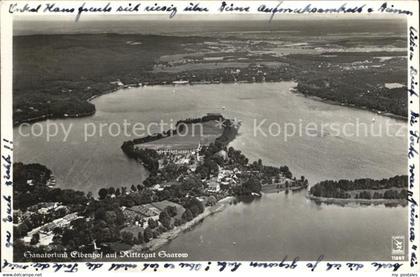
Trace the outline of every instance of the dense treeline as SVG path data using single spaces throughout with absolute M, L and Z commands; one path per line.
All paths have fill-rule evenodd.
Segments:
M 242 185 L 237 187 L 233 188 L 234 195 L 241 196 L 246 196 L 251 195 L 254 193 L 258 194 L 260 193 L 262 188 L 260 179 L 256 177 L 250 177 L 249 179 L 242 183 Z
M 15 209 L 20 209 L 24 212 L 29 208 L 31 212 L 24 216 L 22 222 L 15 222 L 14 231 L 14 256 L 16 261 L 24 261 L 23 253 L 28 250 L 34 253 L 73 251 L 79 251 L 87 253 L 94 251 L 94 243 L 105 252 L 113 252 L 111 244 L 124 242 L 130 245 L 147 242 L 157 237 L 163 232 L 190 221 L 204 211 L 204 204 L 194 196 L 202 196 L 204 187 L 201 179 L 190 177 L 175 185 L 166 188 L 162 191 L 154 191 L 142 185 L 117 188 L 112 187 L 100 189 L 96 199 L 90 192 L 86 195 L 82 192 L 50 188 L 46 185 L 51 172 L 47 167 L 37 164 L 25 165 L 17 162 L 14 166 L 14 173 L 16 178 L 14 199 L 17 203 Z M 177 211 L 175 207 L 169 206 L 164 209 L 159 216 L 159 220 L 149 219 L 148 226 L 134 238 L 132 233 L 121 231 L 128 224 L 127 219 L 121 210 L 125 208 L 154 202 L 168 200 L 182 205 L 185 209 L 184 213 L 175 218 Z M 54 235 L 52 243 L 47 246 L 35 246 L 39 240 L 39 235 L 33 235 L 31 245 L 26 245 L 19 239 L 25 236 L 31 230 L 73 212 L 77 212 L 78 218 L 71 221 L 68 227 L 56 227 L 52 230 Z M 36 204 L 44 205 L 42 202 L 59 202 L 65 206 L 59 209 L 54 209 L 45 214 L 36 213 L 37 209 Z M 27 186 L 29 180 L 36 180 L 34 185 Z
M 15 163 L 13 166 L 13 178 L 14 182 L 13 197 L 13 203 L 14 209 L 26 210 L 30 206 L 43 202 L 60 202 L 66 205 L 80 205 L 86 203 L 86 198 L 83 192 L 68 189 L 50 188 L 46 185 L 51 176 L 51 171 L 43 165 L 37 164 L 29 164 L 25 165 L 21 163 Z
M 371 66 L 376 60 L 368 53 L 353 52 L 345 53 L 341 53 L 335 52 L 317 56 L 300 54 L 288 56 L 294 59 L 294 63 L 298 67 L 305 65 L 307 70 L 297 77 L 298 82 L 297 89 L 300 93 L 307 95 L 315 96 L 347 105 L 366 108 L 370 110 L 392 113 L 400 116 L 407 117 L 407 88 L 404 86 L 396 88 L 385 88 L 384 83 L 397 83 L 406 84 L 407 67 L 404 59 L 397 57 L 406 55 L 402 52 L 381 52 L 396 59 L 388 60 L 385 65 L 378 63 L 376 67 Z M 380 56 L 376 52 L 374 56 Z
M 24 165 L 23 163 L 14 163 L 13 167 L 13 171 L 14 191 L 27 191 L 32 186 L 26 181 L 30 180 L 32 181 L 32 185 L 36 187 L 39 186 L 45 185 L 50 178 L 52 172 L 46 167 L 40 164 L 28 164 Z
M 34 122 L 48 119 L 61 118 L 72 118 L 93 115 L 96 110 L 95 105 L 89 102 L 74 96 L 65 97 L 61 96 L 51 95 L 44 93 L 38 93 L 38 94 L 25 97 L 27 99 L 19 100 L 19 108 L 14 111 L 13 118 L 14 126 L 24 122 Z M 17 99 L 22 98 L 18 94 Z
M 374 199 L 407 199 L 407 193 L 408 183 L 407 176 L 395 176 L 387 179 L 375 180 L 368 178 L 352 180 L 341 180 L 337 181 L 329 180 L 318 183 L 310 188 L 310 194 L 316 197 L 337 198 Z
M 199 118 L 188 118 L 184 120 L 181 120 L 176 123 L 176 126 L 178 126 L 181 124 L 190 124 L 203 123 L 215 120 L 217 120 L 221 121 L 226 119 L 220 114 L 209 114 Z
M 137 148 L 133 142 L 134 141 L 125 141 L 121 147 L 122 151 L 130 158 L 132 158 L 141 161 L 146 169 L 151 173 L 149 174 L 155 175 L 157 172 L 159 168 L 159 155 L 155 150 L 151 149 L 145 149 Z
M 146 137 L 137 138 L 132 140 L 133 144 L 140 144 L 155 141 L 165 137 L 168 137 L 173 136 L 179 133 L 184 131 L 185 125 L 186 124 L 204 123 L 207 122 L 214 120 L 224 120 L 223 116 L 221 115 L 207 115 L 200 118 L 189 119 L 177 121 L 177 122 L 174 129 L 169 129 L 158 134 L 145 136 Z

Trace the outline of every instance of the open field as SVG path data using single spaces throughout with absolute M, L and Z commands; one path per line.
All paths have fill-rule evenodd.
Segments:
M 185 124 L 186 127 L 185 132 L 171 136 L 160 139 L 156 141 L 148 142 L 141 144 L 141 148 L 162 149 L 175 149 L 179 150 L 195 148 L 200 144 L 203 145 L 207 145 L 215 141 L 217 137 L 221 136 L 223 132 L 222 128 L 218 127 L 216 120 L 212 120 L 207 122 L 191 124 Z

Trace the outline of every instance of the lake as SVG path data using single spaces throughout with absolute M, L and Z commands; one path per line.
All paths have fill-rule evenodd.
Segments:
M 27 163 L 38 162 L 50 168 L 56 177 L 58 187 L 96 192 L 102 187 L 118 187 L 141 183 L 147 174 L 142 166 L 126 158 L 120 149 L 122 142 L 133 138 L 132 133 L 115 136 L 107 131 L 84 140 L 86 126 L 98 128 L 103 124 L 132 124 L 139 122 L 145 125 L 159 122 L 172 123 L 188 117 L 197 117 L 218 111 L 228 118 L 236 118 L 242 122 L 238 136 L 230 145 L 243 151 L 252 161 L 261 158 L 265 164 L 278 166 L 287 164 L 296 177 L 303 175 L 313 184 L 324 179 L 384 178 L 407 173 L 406 144 L 407 123 L 366 111 L 322 102 L 290 92 L 295 82 L 274 83 L 194 85 L 190 86 L 155 86 L 120 90 L 94 99 L 97 111 L 95 115 L 85 118 L 44 121 L 36 124 L 44 128 L 54 122 L 72 130 L 64 143 L 64 132 L 47 142 L 46 137 L 24 136 L 14 128 L 14 160 Z M 283 255 L 299 256 L 303 259 L 315 259 L 321 254 L 332 259 L 390 259 L 391 236 L 407 234 L 407 208 L 386 208 L 382 206 L 357 207 L 319 206 L 305 198 L 301 193 L 285 195 L 281 193 L 264 196 L 261 200 L 248 204 L 240 203 L 204 220 L 197 228 L 178 237 L 164 249 L 177 252 L 188 251 L 191 260 L 202 259 L 281 259 Z M 284 137 L 285 133 L 292 131 L 294 125 L 296 135 Z M 29 126 L 21 129 L 24 135 L 29 131 Z M 311 124 L 311 132 L 303 132 Z M 390 135 L 383 135 L 386 129 Z M 355 130 L 362 134 L 357 137 Z
M 346 261 L 351 260 L 391 260 L 391 237 L 395 235 L 405 235 L 407 223 L 407 210 L 401 207 L 391 208 L 380 206 L 362 206 L 355 204 L 345 206 L 318 204 L 305 198 L 306 192 L 288 193 L 281 192 L 272 194 L 265 194 L 262 198 L 251 203 L 240 203 L 230 206 L 220 213 L 208 217 L 200 224 L 194 227 L 191 231 L 184 233 L 161 249 L 171 253 L 188 253 L 190 259 L 197 260 L 262 260 L 281 261 L 286 255 L 289 261 L 298 256 L 301 261 L 317 260 L 320 255 L 324 255 L 324 260 Z

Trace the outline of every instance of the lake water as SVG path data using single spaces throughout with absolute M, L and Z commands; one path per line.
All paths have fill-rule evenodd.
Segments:
M 281 261 L 286 255 L 290 261 L 297 257 L 301 260 L 316 260 L 320 255 L 324 255 L 324 260 L 391 260 L 391 236 L 399 234 L 406 235 L 407 217 L 406 208 L 389 208 L 382 206 L 373 206 L 363 207 L 355 204 L 343 207 L 336 205 L 317 205 L 312 201 L 305 198 L 305 192 L 292 193 L 286 194 L 282 192 L 273 194 L 266 194 L 260 199 L 251 203 L 240 203 L 230 206 L 222 212 L 209 217 L 190 231 L 183 234 L 161 249 L 173 253 L 187 253 L 192 259 L 201 260 L 262 260 Z
M 106 127 L 99 135 L 100 124 L 116 123 L 120 125 L 140 122 L 145 125 L 162 120 L 167 124 L 182 119 L 201 116 L 209 112 L 219 112 L 230 118 L 238 118 L 242 123 L 239 135 L 230 145 L 241 150 L 252 160 L 261 158 L 266 165 L 287 165 L 296 176 L 304 175 L 311 184 L 325 179 L 354 178 L 383 178 L 406 173 L 406 123 L 366 111 L 325 103 L 288 92 L 296 84 L 292 82 L 275 83 L 199 85 L 189 86 L 159 86 L 125 89 L 93 100 L 97 110 L 95 115 L 87 118 L 45 121 L 36 124 L 45 128 L 52 123 L 57 123 L 71 129 L 68 139 L 63 142 L 65 136 L 62 131 L 48 143 L 45 137 L 22 136 L 17 128 L 14 129 L 15 161 L 42 163 L 52 169 L 59 187 L 95 192 L 102 187 L 140 184 L 147 174 L 142 166 L 126 158 L 120 149 L 122 142 L 134 138 L 123 135 L 113 136 Z M 191 260 L 200 259 L 281 259 L 283 255 L 299 256 L 303 259 L 315 259 L 321 254 L 331 259 L 390 259 L 391 236 L 407 233 L 406 208 L 364 207 L 318 206 L 299 193 L 286 195 L 282 194 L 267 195 L 262 199 L 249 204 L 240 203 L 207 219 L 193 230 L 178 237 L 165 248 L 175 252 L 189 252 Z M 85 129 L 91 131 L 94 125 L 99 134 L 84 141 Z M 292 124 L 298 134 L 285 138 L 285 130 L 291 132 Z M 303 130 L 309 124 L 311 129 L 307 135 Z M 26 134 L 30 127 L 24 127 L 21 132 Z M 390 136 L 383 135 L 387 128 Z M 355 135 L 356 128 L 361 135 Z M 384 132 L 380 137 L 379 128 Z

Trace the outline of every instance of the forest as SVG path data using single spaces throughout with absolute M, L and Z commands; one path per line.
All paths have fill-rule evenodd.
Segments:
M 311 187 L 309 193 L 313 196 L 317 197 L 349 199 L 351 198 L 356 199 L 365 199 L 369 200 L 374 199 L 399 199 L 403 200 L 407 198 L 408 180 L 407 176 L 401 175 L 403 176 L 398 175 L 387 179 L 375 180 L 368 178 L 352 180 L 345 180 L 343 179 L 338 181 L 328 180 L 320 182 Z

